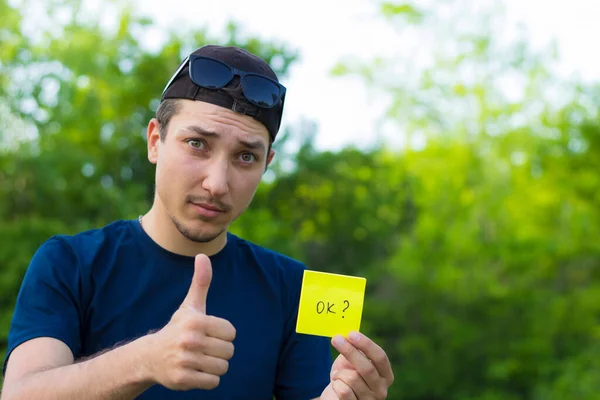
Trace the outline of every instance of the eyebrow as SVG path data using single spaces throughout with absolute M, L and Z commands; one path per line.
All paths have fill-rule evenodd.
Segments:
M 185 128 L 185 129 L 196 133 L 200 135 L 205 137 L 216 138 L 220 138 L 222 135 L 216 132 L 207 130 L 199 126 L 193 125 Z M 257 150 L 263 150 L 263 152 L 266 152 L 266 148 L 264 143 L 260 140 L 249 141 L 238 139 L 238 142 L 248 149 Z

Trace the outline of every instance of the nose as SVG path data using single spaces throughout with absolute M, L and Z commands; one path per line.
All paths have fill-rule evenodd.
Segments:
M 229 163 L 223 159 L 216 158 L 212 160 L 212 162 L 206 164 L 204 173 L 205 175 L 202 184 L 203 189 L 209 192 L 214 197 L 218 198 L 223 196 L 229 192 Z

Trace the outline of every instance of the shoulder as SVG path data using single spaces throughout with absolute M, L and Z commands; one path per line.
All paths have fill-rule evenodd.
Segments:
M 41 245 L 34 256 L 34 258 L 41 258 L 55 260 L 61 260 L 60 264 L 66 264 L 70 262 L 79 264 L 89 259 L 96 257 L 98 253 L 115 244 L 121 239 L 131 234 L 131 227 L 132 221 L 119 220 L 100 228 L 90 229 L 73 235 L 59 234 L 52 236 Z
M 91 248 L 100 247 L 107 244 L 116 242 L 132 234 L 132 227 L 133 221 L 125 220 L 117 220 L 103 227 L 87 230 L 70 236 L 66 235 L 57 235 L 55 238 L 63 241 L 76 249 L 82 247 L 87 249 Z

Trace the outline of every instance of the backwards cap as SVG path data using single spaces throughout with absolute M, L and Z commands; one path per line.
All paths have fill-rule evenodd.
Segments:
M 265 108 L 259 107 L 247 101 L 242 92 L 239 77 L 235 77 L 228 85 L 221 89 L 209 89 L 198 86 L 189 77 L 189 62 L 180 72 L 165 92 L 161 99 L 186 99 L 202 101 L 220 106 L 252 117 L 262 123 L 268 130 L 271 140 L 274 141 L 279 129 L 283 110 L 283 100 L 280 100 L 273 108 Z M 231 46 L 227 47 L 214 45 L 206 45 L 191 54 L 214 58 L 242 71 L 262 74 L 278 81 L 278 78 L 266 61 L 243 49 Z

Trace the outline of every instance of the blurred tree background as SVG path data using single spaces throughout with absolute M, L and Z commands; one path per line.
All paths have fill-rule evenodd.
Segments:
M 472 11 L 468 1 L 437 0 L 427 6 L 401 2 L 381 3 L 381 15 L 399 30 L 427 36 L 435 44 L 411 43 L 429 54 L 427 62 L 417 65 L 413 54 L 392 54 L 387 60 L 342 60 L 333 73 L 360 75 L 376 95 L 390 99 L 382 126 L 407 140 L 397 150 L 383 140 L 374 148 L 347 147 L 336 151 L 318 151 L 311 145 L 311 126 L 290 127 L 275 144 L 280 156 L 247 213 L 233 225 L 233 233 L 305 261 L 311 269 L 363 276 L 368 279 L 362 330 L 387 349 L 397 378 L 388 398 L 408 400 L 600 400 L 600 86 L 561 77 L 555 71 L 555 50 L 533 51 L 524 33 L 502 34 L 500 10 Z M 25 13 L 20 2 L 0 0 L 0 350 L 4 353 L 15 298 L 32 253 L 50 236 L 98 227 L 120 218 L 134 218 L 149 207 L 153 190 L 153 167 L 146 160 L 145 130 L 167 78 L 185 54 L 203 43 L 236 44 L 274 62 L 283 76 L 299 54 L 289 45 L 241 35 L 233 23 L 217 38 L 204 31 L 170 33 L 160 51 L 148 51 L 138 41 L 154 22 L 120 2 L 107 3 L 119 10 L 116 30 L 102 29 L 97 16 L 82 15 L 78 1 L 48 2 L 43 12 L 57 23 L 32 35 L 24 33 Z M 285 141 L 291 137 L 302 137 L 300 151 L 291 151 Z M 465 17 L 479 23 L 463 24 Z

